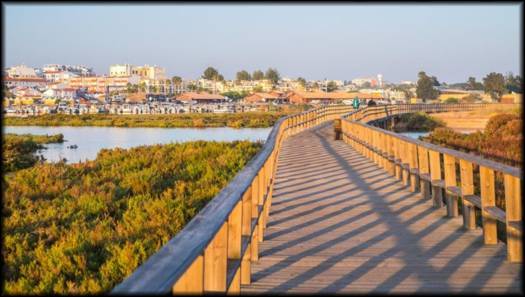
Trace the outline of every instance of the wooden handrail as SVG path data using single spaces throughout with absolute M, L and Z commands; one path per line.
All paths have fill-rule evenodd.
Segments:
M 269 213 L 277 158 L 282 141 L 288 137 L 322 123 L 337 118 L 351 110 L 351 106 L 324 106 L 279 119 L 272 129 L 263 147 L 233 179 L 230 183 L 217 194 L 180 232 L 122 282 L 112 290 L 111 294 L 130 293 L 183 293 L 224 292 L 234 293 L 240 291 L 240 284 L 250 284 L 250 263 L 258 260 L 258 243 L 263 240 L 263 235 Z
M 496 222 L 500 221 L 506 225 L 507 259 L 512 262 L 522 262 L 521 226 L 522 222 L 521 211 L 521 190 L 520 186 L 522 177 L 520 168 L 509 166 L 471 154 L 461 152 L 418 140 L 370 125 L 370 123 L 387 120 L 392 116 L 419 111 L 438 112 L 504 106 L 521 106 L 505 104 L 433 104 L 429 105 L 409 105 L 370 107 L 351 112 L 342 116 L 342 128 L 343 140 L 365 156 L 395 176 L 414 192 L 421 192 L 425 199 L 433 198 L 435 208 L 443 206 L 443 193 L 446 199 L 447 215 L 452 218 L 458 215 L 458 199 L 463 206 L 462 213 L 464 227 L 468 230 L 475 228 L 475 208 L 481 209 L 484 240 L 486 244 L 497 244 L 497 233 Z M 496 174 L 503 175 L 505 206 L 503 210 L 495 204 L 496 193 Z M 476 196 L 474 185 L 477 181 L 480 194 Z M 475 180 L 475 168 L 479 168 L 479 177 Z M 459 184 L 455 173 L 459 168 Z
M 379 156 L 376 151 L 382 144 L 395 145 L 407 143 L 430 150 L 436 150 L 436 147 L 358 122 L 362 120 L 370 121 L 403 113 L 418 111 L 447 111 L 481 107 L 447 104 L 447 106 L 402 105 L 370 107 L 351 112 L 352 106 L 340 105 L 324 106 L 279 119 L 275 124 L 262 148 L 234 178 L 174 237 L 123 281 L 112 290 L 111 294 L 132 293 L 172 293 L 179 294 L 212 292 L 225 293 L 239 293 L 241 284 L 250 284 L 251 263 L 258 260 L 258 245 L 263 239 L 272 199 L 273 187 L 277 161 L 283 139 L 323 123 L 343 117 L 342 128 L 344 141 L 352 143 L 358 151 L 366 153 L 368 157 L 373 157 L 377 163 L 395 169 L 390 162 L 385 161 L 384 156 L 404 164 L 407 154 L 400 156 L 401 149 L 390 147 Z M 438 147 L 441 151 L 457 158 L 465 157 L 461 153 Z M 497 163 L 486 160 L 482 165 L 491 170 L 497 167 Z M 512 212 L 509 225 L 513 225 L 520 214 Z M 372 131 L 367 137 L 355 129 Z M 514 180 L 505 181 L 513 186 Z M 512 195 L 518 191 L 514 185 Z

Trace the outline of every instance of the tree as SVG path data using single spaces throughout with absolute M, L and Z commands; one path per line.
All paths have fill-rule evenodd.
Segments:
M 252 79 L 250 74 L 246 71 L 244 70 L 242 70 L 236 73 L 236 80 L 239 81 L 245 81 L 250 80 Z
M 365 82 L 360 86 L 363 88 L 370 88 L 371 87 L 371 83 L 367 81 Z
M 277 70 L 273 68 L 268 68 L 268 69 L 265 74 L 265 79 L 271 80 L 272 84 L 277 84 L 280 78 L 280 76 Z
M 417 82 L 416 93 L 417 97 L 423 99 L 424 102 L 429 99 L 435 99 L 437 98 L 439 94 L 438 90 L 434 89 L 434 82 L 432 78 L 426 75 L 425 71 L 421 71 L 418 75 L 419 78 Z
M 146 92 L 146 86 L 145 82 L 142 82 L 139 84 L 139 88 L 141 92 Z
M 328 92 L 332 92 L 336 90 L 337 88 L 337 86 L 335 82 L 333 81 L 329 81 L 326 86 L 326 91 Z
M 214 68 L 212 67 L 208 67 L 204 72 L 202 76 L 203 79 L 212 80 L 220 80 L 219 78 L 223 76 Z
M 506 88 L 509 92 L 522 93 L 522 79 L 519 75 L 515 76 L 514 76 L 512 72 L 509 72 L 505 77 L 505 86 Z
M 135 84 L 127 83 L 126 88 L 127 93 L 137 93 L 139 88 L 139 86 Z
M 244 91 L 239 92 L 235 91 L 228 91 L 230 92 L 225 92 L 220 95 L 225 96 L 231 99 L 236 101 L 241 99 L 247 96 L 248 94 L 248 92 Z
M 479 82 L 476 82 L 476 81 L 475 77 L 469 77 L 467 81 L 468 86 L 466 87 L 468 91 L 469 90 L 483 90 L 483 84 Z
M 434 87 L 435 86 L 439 86 L 441 85 L 438 80 L 436 76 L 432 76 L 431 79 Z
M 189 83 L 191 84 L 188 84 L 187 88 L 189 88 L 187 89 L 191 91 L 195 91 L 199 88 L 198 87 L 196 84 L 192 83 Z
M 174 86 L 175 85 L 180 85 L 182 82 L 182 78 L 178 76 L 173 76 L 171 79 L 171 80 Z
M 255 80 L 260 80 L 264 79 L 264 73 L 260 70 L 255 70 L 252 75 L 252 79 Z
M 303 88 L 306 87 L 306 80 L 304 78 L 300 77 L 298 77 L 297 80 L 298 82 Z
M 505 85 L 505 81 L 504 77 L 501 73 L 497 73 L 493 72 L 488 74 L 484 79 L 483 77 L 484 85 L 484 89 L 486 93 L 490 94 L 490 95 L 494 100 L 498 99 L 504 94 L 506 90 Z

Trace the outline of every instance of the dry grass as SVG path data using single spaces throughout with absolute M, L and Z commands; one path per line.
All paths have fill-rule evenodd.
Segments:
M 432 117 L 442 120 L 448 127 L 455 130 L 459 132 L 466 132 L 483 131 L 490 118 L 495 115 L 505 112 L 513 112 L 520 113 L 521 111 L 514 107 L 505 108 L 504 106 L 499 108 L 485 109 L 476 110 L 472 111 L 439 113 L 432 114 Z

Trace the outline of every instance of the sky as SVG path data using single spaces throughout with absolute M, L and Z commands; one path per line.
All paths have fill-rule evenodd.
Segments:
M 97 74 L 108 74 L 110 64 L 122 63 L 158 65 L 166 68 L 168 76 L 178 75 L 188 79 L 198 78 L 208 66 L 214 67 L 228 79 L 234 79 L 236 71 L 276 68 L 282 76 L 292 78 L 348 80 L 382 74 L 385 81 L 417 80 L 417 73 L 422 70 L 437 77 L 440 82 L 465 82 L 470 75 L 480 79 L 490 72 L 520 73 L 521 57 L 521 4 L 491 5 L 410 5 L 406 4 L 384 5 L 375 4 L 361 5 L 338 4 L 326 5 L 242 5 L 238 4 L 162 5 L 121 5 L 113 4 L 57 5 L 4 4 L 4 66 L 23 64 L 34 67 L 40 67 L 45 64 L 80 64 L 93 67 Z

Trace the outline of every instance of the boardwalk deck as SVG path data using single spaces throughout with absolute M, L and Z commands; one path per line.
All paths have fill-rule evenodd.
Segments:
M 241 287 L 241 293 L 274 292 L 337 292 L 341 293 L 382 292 L 519 292 L 521 288 L 521 264 L 511 264 L 506 261 L 505 245 L 501 243 L 493 246 L 484 245 L 480 229 L 469 231 L 463 230 L 461 218 L 447 218 L 445 208 L 439 209 L 432 208 L 432 202 L 421 198 L 420 194 L 412 193 L 393 177 L 359 154 L 342 141 L 335 141 L 331 126 L 323 125 L 288 138 L 284 143 L 279 160 L 273 199 L 268 225 L 260 249 L 260 260 L 252 265 L 252 284 Z

